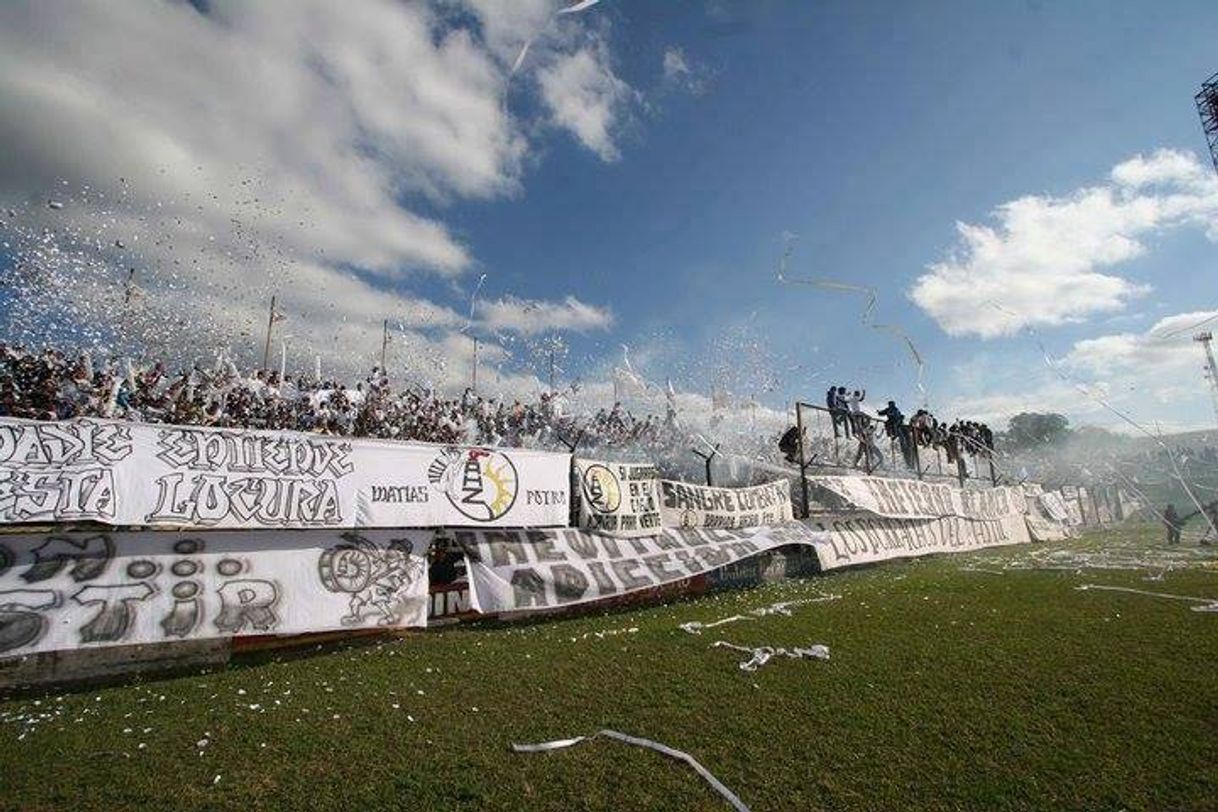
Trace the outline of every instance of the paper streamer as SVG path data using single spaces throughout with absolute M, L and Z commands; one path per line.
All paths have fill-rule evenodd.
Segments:
M 508 73 L 509 81 L 521 68 L 533 43 L 544 31 L 544 29 L 525 41 L 517 55 Z M 598 4 L 601 0 L 581 0 L 573 5 L 557 10 L 555 16 L 577 13 L 588 9 Z
M 1098 590 L 1133 594 L 1205 604 L 1201 606 L 1192 607 L 1192 611 L 1211 613 L 1218 613 L 1218 598 L 1210 598 L 1180 595 L 1176 594 L 1155 592 L 1120 586 L 1091 584 L 1083 584 L 1074 588 L 1079 591 Z
M 555 14 L 562 15 L 576 13 L 583 11 L 598 4 L 601 0 L 579 0 L 579 2 L 567 7 L 558 10 Z
M 924 376 L 925 364 L 920 353 L 910 337 L 902 330 L 896 326 L 883 324 L 873 324 L 872 329 L 888 332 L 895 335 L 904 341 L 916 367 L 916 387 L 923 399 L 923 405 L 926 406 L 927 396 L 924 384 Z
M 798 236 L 788 232 L 783 232 L 784 250 L 780 260 L 777 278 L 780 283 L 808 285 L 820 289 L 865 294 L 867 299 L 861 318 L 863 324 L 869 324 L 874 329 L 891 332 L 904 340 L 916 365 L 916 387 L 923 400 L 923 408 L 929 404 L 924 382 L 924 361 L 919 351 L 907 334 L 896 326 L 875 324 L 872 320 L 877 303 L 877 295 L 874 288 L 850 284 L 822 278 L 802 278 L 790 277 L 786 275 L 788 261 L 793 251 L 793 242 Z
M 1075 389 L 1120 419 L 1151 439 L 1166 453 L 1171 464 L 1175 479 L 1179 481 L 1190 500 L 1209 525 L 1212 531 L 1218 534 L 1218 529 L 1210 520 L 1204 509 L 1180 471 L 1175 453 L 1158 435 L 1150 431 L 1127 415 L 1114 407 L 1103 398 L 1092 393 L 1090 389 L 1060 369 L 1045 348 L 1035 329 L 1028 327 L 1028 332 L 1033 337 L 1047 367 L 1062 380 L 1073 385 Z M 997 311 L 1017 320 L 1021 318 L 1017 313 L 991 300 L 987 303 Z
M 710 623 L 694 622 L 689 622 L 680 624 L 679 628 L 691 634 L 700 634 L 703 630 L 712 628 L 734 622 L 744 620 L 752 620 L 752 618 L 740 615 L 735 615 L 730 617 L 721 619 Z
M 530 39 L 525 42 L 513 63 L 509 72 L 509 78 L 515 74 L 519 70 L 523 63 L 532 44 L 533 40 Z
M 481 274 L 470 300 L 469 314 L 466 325 L 458 332 L 465 333 L 471 327 L 474 319 L 477 298 L 487 277 L 486 273 Z
M 1175 479 L 1179 481 L 1188 497 L 1212 531 L 1218 534 L 1218 530 L 1180 471 L 1175 453 L 1157 434 L 1153 433 L 1124 413 L 1109 404 L 1106 399 L 1094 394 L 1084 385 L 1061 370 L 1049 355 L 1042 342 L 1036 341 L 1047 367 L 1064 380 L 1072 384 L 1080 393 L 1094 401 L 1126 423 L 1152 439 L 1167 455 L 1172 467 Z
M 779 281 L 791 284 L 802 284 L 821 289 L 845 292 L 861 293 L 867 296 L 867 301 L 861 318 L 865 324 L 869 321 L 876 305 L 877 295 L 873 288 L 853 285 L 832 280 L 815 278 L 808 279 L 788 277 L 784 273 L 780 272 L 778 277 Z
M 684 762 L 696 772 L 738 812 L 751 812 L 741 799 L 689 754 L 649 739 L 637 737 L 608 729 L 602 729 L 591 735 L 534 744 L 511 744 L 512 751 L 518 753 L 532 753 L 545 752 L 568 748 L 599 737 L 609 738 L 630 745 L 649 749 L 671 758 Z
M 807 648 L 758 647 L 752 648 L 736 645 L 719 639 L 710 648 L 723 648 L 751 655 L 749 660 L 741 662 L 738 667 L 741 671 L 754 672 L 767 663 L 773 658 L 779 656 L 795 659 L 813 659 L 825 661 L 830 659 L 829 647 L 821 644 L 815 644 Z
M 827 593 L 818 597 L 800 600 L 779 602 L 763 607 L 749 611 L 750 616 L 736 615 L 708 623 L 694 621 L 680 624 L 679 628 L 691 634 L 700 634 L 703 630 L 712 628 L 722 625 L 743 620 L 747 621 L 759 617 L 775 615 L 792 616 L 791 607 L 808 604 L 831 601 L 840 599 L 842 595 Z

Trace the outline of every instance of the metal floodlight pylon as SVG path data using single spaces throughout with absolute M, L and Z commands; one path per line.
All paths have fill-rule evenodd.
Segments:
M 1218 172 L 1218 72 L 1202 83 L 1201 89 L 1195 96 L 1195 101 L 1201 121 L 1214 167 Z
M 1215 360 L 1211 345 L 1213 338 L 1212 332 L 1206 331 L 1197 334 L 1193 337 L 1195 341 L 1201 344 L 1205 358 L 1204 369 L 1215 413 L 1216 420 L 1218 420 L 1218 364 Z

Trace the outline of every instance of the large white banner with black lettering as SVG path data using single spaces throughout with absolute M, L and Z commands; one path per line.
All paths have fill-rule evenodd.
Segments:
M 562 526 L 568 522 L 569 455 L 545 452 L 396 443 L 387 441 L 338 439 L 298 433 L 147 425 L 82 419 L 55 423 L 0 419 L 0 524 L 90 520 L 115 525 L 142 525 L 210 528 L 418 527 L 435 526 Z
M 580 530 L 511 531 L 507 530 L 455 531 L 453 537 L 466 554 L 475 608 L 484 613 L 524 611 L 574 605 L 640 591 L 698 575 L 783 545 L 825 542 L 829 531 L 818 531 L 795 521 L 786 525 L 733 530 L 665 528 L 654 536 L 624 539 Z
M 427 554 L 433 531 L 312 531 L 260 531 L 256 547 L 245 532 L 109 532 L 58 534 L 7 534 L 0 537 L 0 657 L 43 651 L 264 634 L 286 634 L 374 627 L 417 627 L 426 625 L 428 593 Z
M 936 518 L 947 516 L 980 519 L 990 519 L 1023 514 L 1028 509 L 1022 488 L 1006 486 L 982 489 L 964 489 L 944 484 L 930 483 L 918 480 L 863 476 L 814 476 L 808 478 L 809 484 L 822 490 L 816 496 L 830 508 L 855 508 L 891 518 Z
M 665 480 L 660 480 L 660 511 L 663 525 L 667 527 L 702 527 L 731 529 L 781 524 L 792 520 L 793 516 L 789 483 L 784 479 L 757 486 L 737 488 L 722 488 Z
M 920 556 L 935 553 L 965 552 L 988 547 L 1027 543 L 1030 539 L 1024 517 L 1019 515 L 993 519 L 969 519 L 953 516 L 931 519 L 900 519 L 861 515 L 856 516 L 836 515 L 807 520 L 809 526 L 825 536 L 826 543 L 817 544 L 816 548 L 822 569 L 826 570 L 896 558 Z
M 654 465 L 575 459 L 575 467 L 580 489 L 579 524 L 581 528 L 621 537 L 635 537 L 655 534 L 661 525 L 658 495 L 658 474 Z

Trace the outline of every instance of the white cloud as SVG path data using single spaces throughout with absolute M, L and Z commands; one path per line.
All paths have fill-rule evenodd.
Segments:
M 949 401 L 942 411 L 953 415 L 974 416 L 995 426 L 1003 426 L 1012 415 L 1025 411 L 1066 413 L 1074 424 L 1096 424 L 1125 433 L 1138 433 L 1135 428 L 1102 405 L 1097 398 L 1149 430 L 1170 425 L 1174 431 L 1212 427 L 1211 409 L 1202 370 L 1203 354 L 1192 337 L 1200 328 L 1218 320 L 1218 310 L 1176 314 L 1161 319 L 1145 331 L 1107 334 L 1077 341 L 1060 358 L 1051 358 L 1057 371 L 1044 362 L 1018 372 L 1018 387 L 999 392 L 991 379 L 987 394 L 962 396 Z M 978 391 L 977 382 L 965 375 L 956 390 Z M 982 377 L 988 377 L 991 364 L 982 363 Z
M 957 223 L 960 241 L 951 257 L 930 266 L 911 288 L 910 297 L 950 335 L 976 335 L 986 338 L 1012 334 L 1024 327 L 1082 321 L 1092 314 L 1122 310 L 1130 300 L 1146 293 L 1150 288 L 1105 270 L 1146 253 L 1146 239 L 1164 231 L 1185 226 L 1201 226 L 1218 238 L 1218 182 L 1209 177 L 1193 154 L 1161 150 L 1146 158 L 1138 156 L 1113 168 L 1110 184 L 1080 189 L 1065 197 L 1028 196 L 1000 205 L 994 213 L 998 226 Z
M 514 0 L 507 2 L 500 0 L 465 0 L 465 4 L 475 13 L 480 24 L 482 40 L 488 48 L 504 66 L 510 66 L 526 42 L 542 40 L 534 43 L 540 48 L 548 43 L 542 38 L 547 32 L 555 33 L 554 16 L 558 4 L 553 0 Z
M 213 1 L 205 14 L 187 3 L 80 0 L 68 14 L 42 3 L 0 3 L 0 205 L 17 213 L 0 224 L 14 251 L 38 252 L 24 301 L 3 315 L 12 340 L 62 340 L 116 348 L 115 325 L 128 334 L 126 345 L 184 360 L 221 349 L 258 361 L 269 299 L 277 295 L 292 358 L 321 360 L 334 375 L 365 370 L 379 356 L 381 320 L 388 317 L 396 332 L 390 355 L 428 368 L 438 382 L 463 380 L 465 338 L 452 332 L 466 320 L 450 307 L 402 292 L 403 283 L 421 273 L 456 278 L 476 261 L 442 219 L 443 206 L 454 200 L 499 198 L 520 193 L 529 152 L 545 130 L 515 115 L 505 99 L 509 68 L 524 41 L 538 38 L 524 74 L 543 75 L 569 126 L 598 154 L 618 156 L 612 137 L 633 93 L 609 68 L 607 23 L 582 14 L 553 24 L 554 0 L 330 3 L 322 0 Z M 609 313 L 572 299 L 534 303 L 553 329 L 603 329 Z M 130 306 L 122 295 L 129 266 L 148 295 Z M 486 363 L 500 363 L 508 353 L 488 342 L 482 350 Z M 48 210 L 48 196 L 65 205 Z
M 595 153 L 604 161 L 611 162 L 620 159 L 620 151 L 616 143 L 617 133 L 624 118 L 629 115 L 630 106 L 638 97 L 628 84 L 618 78 L 611 68 L 608 49 L 602 38 L 596 37 L 572 53 L 560 54 L 539 70 L 537 78 L 542 100 L 548 111 L 552 124 L 571 133 L 583 146 Z
M 1166 149 L 1159 149 L 1148 157 L 1139 155 L 1116 166 L 1110 174 L 1111 179 L 1119 185 L 1135 189 L 1159 184 L 1194 186 L 1203 186 L 1209 175 L 1208 168 L 1203 166 L 1192 154 Z
M 499 103 L 500 72 L 464 31 L 446 29 L 426 5 L 368 2 L 347 6 L 318 2 L 216 3 L 208 16 L 186 4 L 84 2 L 65 15 L 43 4 L 5 4 L 0 10 L 0 97 L 5 107 L 0 136 L 6 147 L 0 161 L 0 194 L 19 197 L 63 179 L 114 193 L 122 176 L 152 204 L 193 192 L 192 218 L 213 229 L 227 220 L 255 177 L 263 200 L 276 200 L 275 208 L 265 207 L 263 229 L 272 229 L 296 252 L 326 252 L 332 259 L 387 274 L 409 266 L 452 275 L 469 266 L 469 253 L 440 223 L 399 206 L 399 195 L 490 197 L 517 189 L 526 140 Z M 144 45 L 130 48 L 132 36 Z
M 665 85 L 684 89 L 696 95 L 701 93 L 705 88 L 705 78 L 706 70 L 686 55 L 683 49 L 678 46 L 668 46 L 663 55 L 663 80 Z
M 1218 319 L 1218 311 L 1199 311 L 1174 315 L 1160 320 L 1144 333 L 1118 333 L 1078 341 L 1061 361 L 1066 367 L 1100 377 L 1127 379 L 1131 382 L 1140 382 L 1147 394 L 1171 390 L 1183 384 L 1195 389 L 1202 387 L 1201 370 L 1202 355 L 1193 337 L 1194 327 Z
M 582 332 L 606 330 L 613 326 L 614 318 L 610 310 L 585 303 L 570 295 L 561 301 L 530 300 L 507 296 L 497 300 L 479 302 L 477 311 L 482 323 L 491 330 L 517 333 L 527 335 L 553 331 L 573 331 Z

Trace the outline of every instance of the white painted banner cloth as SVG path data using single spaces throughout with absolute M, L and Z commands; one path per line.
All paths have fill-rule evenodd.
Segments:
M 576 458 L 575 470 L 579 485 L 579 528 L 625 538 L 653 535 L 661 526 L 658 491 L 659 483 L 657 470 L 653 464 L 620 463 Z
M 675 481 L 660 480 L 660 511 L 664 527 L 699 527 L 732 529 L 783 524 L 792 521 L 793 514 L 789 483 L 784 479 L 756 486 L 736 488 L 722 488 Z
M 467 556 L 474 607 L 480 612 L 493 613 L 544 609 L 590 602 L 674 583 L 784 545 L 826 542 L 828 534 L 794 521 L 785 525 L 734 530 L 665 528 L 654 536 L 626 539 L 578 530 L 498 531 L 456 531 L 452 534 Z
M 426 527 L 439 526 L 562 526 L 568 523 L 569 454 L 511 449 L 460 447 L 337 438 L 293 432 L 215 429 L 93 420 L 42 422 L 0 418 L 0 524 L 91 520 L 111 525 L 216 528 Z
M 933 519 L 948 516 L 976 519 L 995 519 L 1025 513 L 1027 508 L 1023 488 L 1006 486 L 982 489 L 968 489 L 917 480 L 866 476 L 813 476 L 808 478 L 809 484 L 824 490 L 845 504 L 830 507 L 852 507 L 890 518 L 912 518 Z
M 428 585 L 427 555 L 433 531 L 319 531 L 261 531 L 254 546 L 248 532 L 106 532 L 59 534 L 7 534 L 0 536 L 0 656 L 17 656 L 33 652 L 265 634 L 288 634 L 371 627 L 417 627 L 426 626 Z
M 827 543 L 817 543 L 815 547 L 822 570 L 826 570 L 904 557 L 915 557 L 935 553 L 965 552 L 989 547 L 1028 543 L 1030 539 L 1023 515 L 1008 516 L 1000 519 L 965 519 L 953 516 L 936 519 L 895 519 L 873 516 L 819 516 L 806 522 L 817 533 L 823 535 Z

